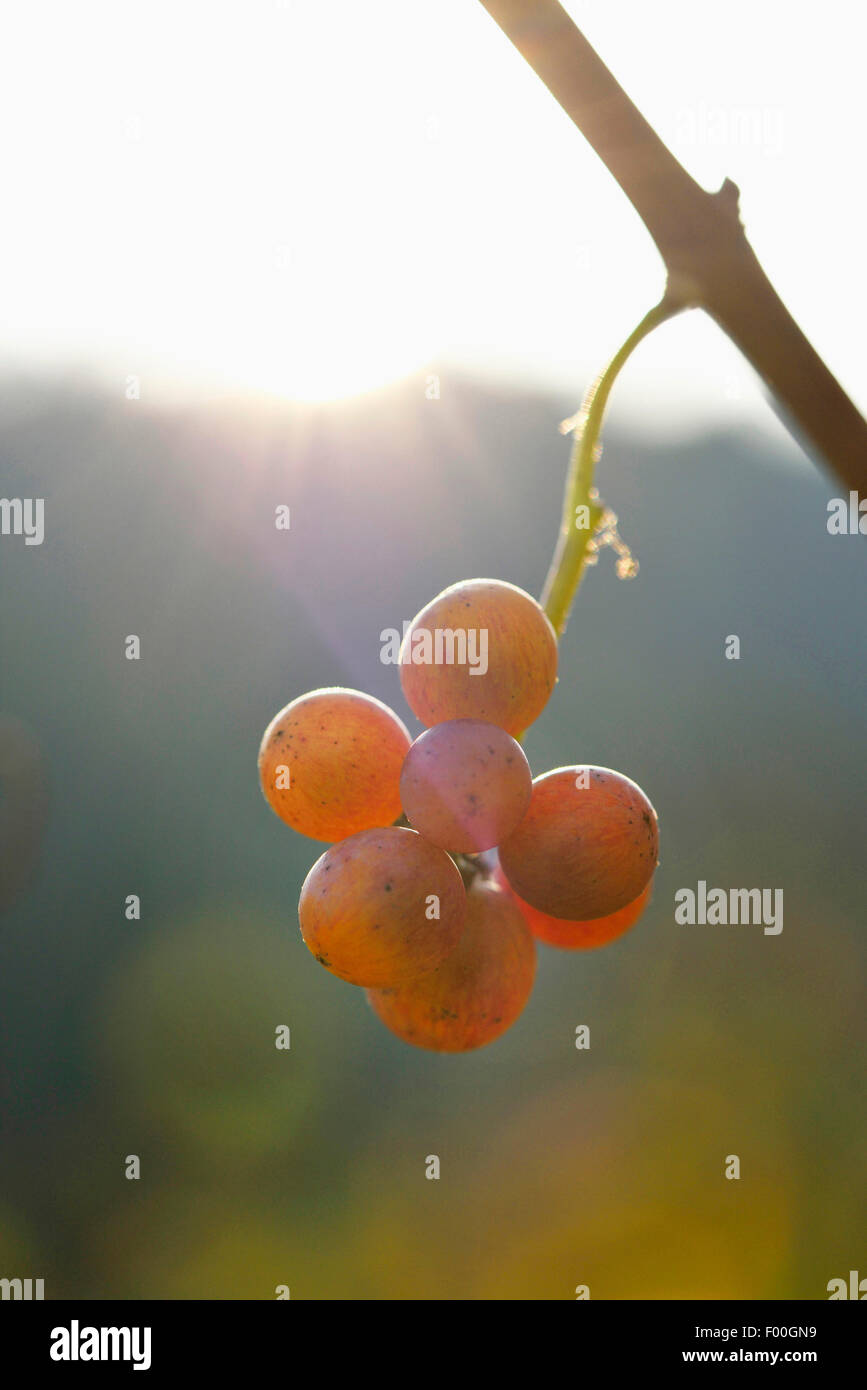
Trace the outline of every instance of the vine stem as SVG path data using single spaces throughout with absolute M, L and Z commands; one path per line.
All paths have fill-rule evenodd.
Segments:
M 668 294 L 648 312 L 587 391 L 579 414 L 575 418 L 574 439 L 565 491 L 561 527 L 541 601 L 559 639 L 565 630 L 570 610 L 585 568 L 590 544 L 604 515 L 604 509 L 594 488 L 594 472 L 599 453 L 599 441 L 605 409 L 615 380 L 634 350 L 652 330 L 688 306 L 683 300 Z
M 717 192 L 706 191 L 683 168 L 623 89 L 557 0 L 480 0 L 482 4 L 592 146 L 633 205 L 656 244 L 666 269 L 669 285 L 676 284 L 725 331 L 768 388 L 783 422 L 808 453 L 828 464 L 848 487 L 867 496 L 867 423 L 790 314 L 765 273 L 747 239 L 739 216 L 739 190 L 728 178 Z M 827 235 L 833 238 L 833 219 Z

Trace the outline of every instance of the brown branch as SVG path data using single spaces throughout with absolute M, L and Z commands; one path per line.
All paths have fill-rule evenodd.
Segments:
M 867 423 L 802 332 L 769 281 L 747 239 L 738 214 L 739 192 L 729 179 L 716 194 L 707 192 L 687 173 L 632 102 L 557 0 L 480 0 L 596 151 L 634 206 L 658 247 L 668 273 L 668 294 L 686 304 L 703 308 L 725 331 L 773 393 L 787 427 L 806 450 L 812 446 L 848 486 L 867 496 Z

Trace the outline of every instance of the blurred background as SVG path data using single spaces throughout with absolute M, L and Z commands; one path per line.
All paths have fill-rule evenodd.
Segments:
M 569 446 L 556 427 L 662 288 L 657 255 L 626 199 L 476 3 L 264 3 L 30 6 L 3 22 L 3 155 L 8 198 L 0 387 L 0 496 L 46 499 L 44 543 L 0 536 L 0 1277 L 44 1277 L 47 1298 L 272 1298 L 279 1284 L 301 1299 L 571 1299 L 580 1283 L 596 1298 L 827 1298 L 827 1282 L 857 1267 L 864 1248 L 864 906 L 864 540 L 827 534 L 827 502 L 845 489 L 805 460 L 733 349 L 698 315 L 683 316 L 642 345 L 615 391 L 598 481 L 641 571 L 619 582 L 609 553 L 586 578 L 561 649 L 560 684 L 525 745 L 535 772 L 570 761 L 613 765 L 643 785 L 661 817 L 661 862 L 652 906 L 632 933 L 599 952 L 540 951 L 538 983 L 523 1017 L 501 1040 L 475 1054 L 443 1058 L 403 1046 L 376 1022 L 361 993 L 317 967 L 297 932 L 297 891 L 322 846 L 291 833 L 264 805 L 255 770 L 260 732 L 282 704 L 316 685 L 347 684 L 383 698 L 418 732 L 379 640 L 453 580 L 488 574 L 540 592 L 556 535 Z M 576 4 L 568 9 L 689 170 L 710 188 L 728 174 L 741 184 L 747 231 L 788 305 L 862 410 L 867 404 L 860 333 L 864 212 L 852 173 L 859 150 L 858 18 L 847 4 L 824 6 L 818 60 L 815 16 L 777 1 L 700 14 L 685 4 Z M 674 892 L 709 885 L 784 889 L 785 928 L 676 926 Z M 741 1157 L 741 1181 L 724 1180 L 728 1154 Z M 576 1025 L 590 1025 L 590 1051 L 574 1049 Z M 426 1155 L 440 1156 L 441 1180 L 424 1179 Z M 141 660 L 125 660 L 127 635 L 141 637 Z M 292 1030 L 288 1053 L 273 1046 L 279 1024 Z M 141 1157 L 141 1179 L 124 1177 L 128 1154 Z M 741 637 L 741 660 L 724 659 L 730 634 Z M 291 508 L 290 530 L 275 529 L 276 507 Z

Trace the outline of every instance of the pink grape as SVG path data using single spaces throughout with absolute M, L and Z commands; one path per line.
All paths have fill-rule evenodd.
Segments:
M 572 921 L 553 917 L 530 906 L 515 893 L 498 863 L 493 874 L 494 881 L 510 894 L 520 909 L 532 934 L 546 945 L 566 950 L 591 949 L 608 944 L 626 933 L 642 916 L 651 899 L 654 879 L 650 881 L 638 898 L 612 914 L 584 921 Z
M 458 583 L 442 591 L 416 616 L 405 635 L 401 649 L 400 678 L 407 701 L 418 718 L 428 727 L 453 719 L 473 718 L 492 722 L 516 736 L 537 719 L 552 693 L 557 673 L 557 640 L 552 626 L 538 602 L 521 589 L 500 580 L 476 579 Z
M 495 846 L 516 828 L 530 804 L 532 777 L 527 759 L 518 743 L 497 725 L 472 718 L 442 722 L 424 732 L 412 745 L 403 764 L 400 780 L 401 803 L 412 826 L 430 842 L 450 852 L 478 853 Z
M 329 848 L 311 868 L 301 889 L 299 919 L 304 943 L 323 966 L 349 983 L 365 986 L 390 986 L 406 983 L 442 964 L 460 942 L 466 911 L 466 891 L 458 868 L 448 855 L 409 828 L 391 827 L 362 831 Z
M 582 921 L 609 916 L 636 900 L 653 876 L 658 860 L 658 821 L 653 807 L 640 787 L 624 776 L 607 768 L 574 766 L 557 769 L 535 779 L 529 810 L 515 831 L 499 847 L 500 864 L 511 887 L 530 906 L 554 918 Z
M 467 915 L 465 931 L 458 946 L 436 970 L 402 987 L 368 990 L 369 1002 L 383 1023 L 403 1041 L 440 1052 L 463 1052 L 485 1045 L 504 1032 L 520 1015 L 531 993 L 535 973 L 536 953 L 533 938 L 512 898 L 490 881 L 475 879 L 467 892 Z
M 312 691 L 291 702 L 273 718 L 263 736 L 259 753 L 259 775 L 264 796 L 277 815 L 294 829 L 314 839 L 333 842 L 365 829 L 390 825 L 400 814 L 399 772 L 411 742 L 406 726 L 388 706 L 365 693 L 343 688 L 329 688 Z

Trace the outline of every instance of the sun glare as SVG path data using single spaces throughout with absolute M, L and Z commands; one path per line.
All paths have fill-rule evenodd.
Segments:
M 364 392 L 418 369 L 437 352 L 436 305 L 427 303 L 413 284 L 417 271 L 417 239 L 396 227 L 391 201 L 382 202 L 374 216 L 357 217 L 350 243 L 344 239 L 346 209 L 341 207 L 338 188 L 321 197 L 314 222 L 318 238 L 301 228 L 274 249 L 272 263 L 261 266 L 254 289 L 247 279 L 245 300 L 238 298 L 220 333 L 208 344 L 208 356 L 218 356 L 222 376 L 238 385 L 304 401 L 328 400 Z M 196 344 L 196 357 L 204 345 Z
M 142 22 L 116 0 L 42 1 L 11 10 L 0 52 L 0 123 L 13 133 L 4 145 L 4 183 L 12 209 L 3 229 L 6 265 L 0 357 L 23 364 L 94 368 L 117 384 L 136 373 L 146 394 L 243 390 L 311 401 L 354 395 L 408 375 L 432 360 L 572 389 L 577 395 L 662 287 L 662 269 L 650 239 L 607 171 L 475 0 L 250 0 L 150 0 Z M 848 179 L 861 112 L 856 25 L 833 0 L 827 9 L 854 41 L 833 40 L 837 79 L 821 70 L 807 117 L 801 91 L 814 25 L 793 6 L 786 61 L 775 61 L 783 5 L 730 0 L 723 18 L 685 0 L 625 1 L 568 0 L 568 7 L 677 155 L 710 188 L 727 173 L 740 184 L 750 236 L 790 307 L 851 389 L 859 389 L 859 332 L 843 282 L 859 262 L 863 237 L 857 180 Z M 722 337 L 693 318 L 659 337 L 620 395 L 645 382 L 642 413 L 683 413 L 691 391 L 729 416 L 742 391 Z M 820 268 L 811 248 L 827 244 L 827 207 L 835 207 L 834 252 Z

